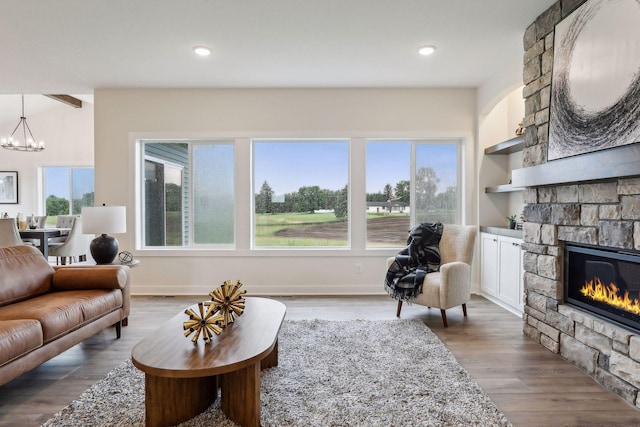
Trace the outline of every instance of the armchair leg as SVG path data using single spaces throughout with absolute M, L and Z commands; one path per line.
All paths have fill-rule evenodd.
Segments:
M 120 339 L 121 337 L 121 331 L 122 323 L 123 322 L 119 321 L 115 324 L 116 332 L 116 339 Z
M 466 318 L 467 314 L 467 310 L 466 303 L 463 303 L 462 306 L 463 312 L 463 314 Z
M 444 327 L 448 327 L 446 315 L 446 311 L 443 309 L 441 309 L 441 314 L 444 326 Z
M 402 300 L 398 300 L 397 310 L 396 315 L 398 317 L 400 317 L 400 314 L 402 306 L 403 301 Z

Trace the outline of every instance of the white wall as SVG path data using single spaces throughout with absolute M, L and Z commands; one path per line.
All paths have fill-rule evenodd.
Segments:
M 44 207 L 42 201 L 42 195 L 38 193 L 38 169 L 43 166 L 93 166 L 94 152 L 94 134 L 93 105 L 84 101 L 82 108 L 75 108 L 61 103 L 55 107 L 32 115 L 26 110 L 28 123 L 35 137 L 39 140 L 44 140 L 46 144 L 46 150 L 36 153 L 22 152 L 0 149 L 0 171 L 18 171 L 19 185 L 19 205 L 0 205 L 0 212 L 8 212 L 10 216 L 14 216 L 18 213 L 31 214 L 44 214 Z M 0 135 L 10 135 L 20 119 L 17 115 L 14 121 L 0 126 Z
M 351 200 L 352 212 L 364 211 L 364 161 L 364 137 L 445 138 L 460 138 L 464 140 L 465 207 L 464 214 L 467 223 L 474 223 L 476 200 L 475 194 L 476 94 L 475 89 L 274 89 L 112 90 L 104 89 L 95 91 L 95 133 L 96 203 L 127 206 L 127 233 L 118 237 L 121 249 L 132 251 L 142 264 L 132 270 L 133 292 L 139 294 L 205 294 L 227 279 L 240 279 L 252 295 L 309 294 L 360 294 L 382 293 L 386 257 L 394 255 L 396 250 L 364 250 L 364 215 L 351 215 L 352 248 L 348 250 L 250 250 L 251 186 L 248 164 L 250 137 L 352 137 Z M 244 138 L 236 148 L 237 196 L 236 229 L 237 251 L 135 251 L 135 210 L 134 143 L 137 138 L 179 137 L 223 137 Z

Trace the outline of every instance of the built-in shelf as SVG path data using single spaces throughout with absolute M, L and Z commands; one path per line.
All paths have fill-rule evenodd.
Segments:
M 517 137 L 501 142 L 489 147 L 484 150 L 485 155 L 506 155 L 518 152 L 522 150 L 524 146 L 524 136 L 517 136 Z M 485 187 L 485 193 L 503 193 L 520 191 L 524 188 L 514 186 L 511 184 L 505 184 L 496 186 Z
M 510 184 L 505 184 L 496 186 L 489 187 L 485 187 L 485 193 L 499 193 L 514 192 L 521 191 L 524 189 L 521 187 L 516 187 Z
M 487 155 L 502 155 L 511 154 L 517 152 L 522 151 L 524 144 L 524 136 L 517 136 L 517 137 L 507 140 L 486 148 L 484 152 Z

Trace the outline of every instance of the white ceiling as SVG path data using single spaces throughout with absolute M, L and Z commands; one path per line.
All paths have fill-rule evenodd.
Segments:
M 0 0 L 0 57 L 3 65 L 0 72 L 0 94 L 92 94 L 95 88 L 130 88 L 359 87 L 476 87 L 489 78 L 505 64 L 522 55 L 522 37 L 527 26 L 557 0 L 107 0 Z M 43 96 L 25 100 L 27 113 L 54 102 Z M 190 49 L 199 43 L 211 47 L 213 54 L 207 58 L 196 57 Z M 426 44 L 435 44 L 439 50 L 430 57 L 418 56 L 417 48 Z M 0 96 L 0 117 L 5 102 Z

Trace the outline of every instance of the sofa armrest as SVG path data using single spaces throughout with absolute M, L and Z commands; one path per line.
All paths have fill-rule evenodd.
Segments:
M 52 280 L 52 285 L 55 290 L 74 290 L 97 289 L 124 289 L 128 287 L 129 281 L 129 268 L 124 266 L 90 266 L 86 267 L 68 267 L 56 268 Z

